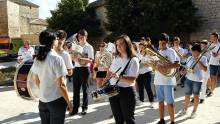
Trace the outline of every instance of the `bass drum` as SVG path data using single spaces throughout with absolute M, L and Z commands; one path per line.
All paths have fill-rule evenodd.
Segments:
M 31 68 L 33 64 L 33 61 L 28 61 L 24 62 L 25 63 L 19 65 L 16 71 L 14 79 L 14 87 L 18 95 L 25 99 L 34 100 L 38 98 L 39 96 L 39 89 L 35 82 L 32 79 L 33 73 L 31 72 Z

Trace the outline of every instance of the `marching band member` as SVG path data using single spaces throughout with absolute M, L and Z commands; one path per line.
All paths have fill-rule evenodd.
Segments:
M 82 48 L 83 52 L 82 52 L 84 56 L 83 57 L 78 59 L 80 61 L 75 61 L 75 66 L 73 74 L 73 103 L 74 107 L 73 112 L 69 115 L 74 115 L 78 113 L 78 109 L 80 104 L 80 90 L 82 85 L 83 93 L 83 97 L 82 110 L 81 114 L 83 115 L 87 114 L 88 104 L 88 84 L 90 72 L 89 68 L 90 64 L 94 58 L 94 52 L 93 48 L 87 41 L 88 34 L 86 30 L 82 29 L 77 34 L 79 40 L 79 44 Z M 83 62 L 82 61 L 86 63 L 87 64 L 83 65 L 79 62 Z
M 35 53 L 34 54 L 34 50 L 30 45 L 30 41 L 26 40 L 23 42 L 23 45 L 20 49 L 19 47 L 18 55 L 18 59 L 17 57 L 18 61 L 19 64 L 26 62 L 24 61 L 33 60 L 33 56 Z
M 185 65 L 189 68 L 192 68 L 194 64 L 196 64 L 195 68 L 193 68 L 192 72 L 187 71 L 186 78 L 187 78 L 185 82 L 185 97 L 184 108 L 180 113 L 180 115 L 183 115 L 187 113 L 188 106 L 190 101 L 190 97 L 193 93 L 194 97 L 194 107 L 192 112 L 190 116 L 190 118 L 195 118 L 198 105 L 199 101 L 199 95 L 202 83 L 204 78 L 203 77 L 203 72 L 201 71 L 207 71 L 207 67 L 208 63 L 207 62 L 207 58 L 204 56 L 203 55 L 199 61 L 198 60 L 198 59 L 201 55 L 202 49 L 201 51 L 201 46 L 198 44 L 194 44 L 191 49 L 192 55 L 187 60 L 187 65 Z M 198 61 L 198 63 L 195 62 Z
M 95 61 L 94 70 L 96 70 L 98 72 L 102 71 L 103 72 L 107 72 L 111 64 L 113 56 L 112 58 L 112 56 L 110 52 L 109 52 L 105 49 L 106 45 L 105 42 L 101 42 L 99 45 L 99 50 L 101 51 L 97 51 L 95 57 Z M 96 80 L 97 89 L 101 87 L 102 85 L 103 79 L 106 77 L 97 77 Z M 108 61 L 109 62 L 104 62 L 104 61 Z M 104 59 L 106 60 L 103 60 Z
M 73 107 L 70 101 L 68 94 L 67 88 L 64 81 L 64 77 L 66 76 L 67 72 L 65 64 L 63 60 L 57 53 L 54 49 L 58 46 L 58 42 L 57 38 L 56 33 L 50 30 L 46 30 L 42 32 L 41 32 L 39 37 L 39 41 L 41 45 L 45 45 L 44 46 L 40 46 L 39 50 L 37 54 L 32 67 L 32 71 L 34 74 L 34 79 L 36 82 L 40 90 L 39 97 L 39 109 L 41 121 L 42 124 L 64 124 L 65 119 L 65 115 L 67 107 L 68 106 L 70 112 L 71 112 Z
M 63 46 L 67 36 L 66 32 L 62 30 L 58 30 L 58 35 L 57 33 L 58 41 L 58 46 L 56 50 L 58 54 L 62 57 L 65 63 L 67 69 L 68 75 L 69 76 L 71 76 L 73 72 L 73 70 L 72 72 L 73 66 L 72 61 L 69 53 L 63 49 Z
M 210 71 L 210 86 L 209 86 L 211 91 L 207 94 L 207 96 L 211 96 L 212 95 L 215 88 L 216 88 L 217 82 L 217 75 L 220 63 L 220 48 L 219 37 L 218 33 L 214 32 L 215 33 L 211 33 L 210 38 L 211 43 L 212 43 L 211 47 L 214 46 L 215 46 L 215 48 L 211 50 L 211 56 L 209 61 L 210 69 L 209 67 Z
M 180 46 L 180 38 L 176 36 L 175 38 L 174 36 L 173 43 L 174 44 L 173 48 L 175 51 L 177 55 L 178 59 L 179 62 L 184 65 L 186 64 L 186 61 L 188 52 L 181 47 Z M 182 77 L 180 81 L 180 86 L 183 87 L 184 87 L 184 82 L 186 78 L 185 77 L 185 76 L 180 75 L 180 77 Z M 181 66 L 178 71 L 182 71 L 183 69 Z
M 179 64 L 174 63 L 174 62 L 178 61 L 177 58 L 175 51 L 172 49 L 167 47 L 168 45 L 169 40 L 169 36 L 165 33 L 162 33 L 159 38 L 159 46 L 160 48 L 159 53 L 163 56 L 170 60 L 174 64 L 168 64 L 170 65 L 164 64 L 157 64 L 155 73 L 154 82 L 156 89 L 156 93 L 159 104 L 160 122 L 159 120 L 158 124 L 165 124 L 164 115 L 164 101 L 167 103 L 169 116 L 170 116 L 171 124 L 174 124 L 174 88 L 176 81 L 175 82 L 175 77 L 168 77 L 161 73 L 166 71 L 169 69 L 171 69 L 179 67 Z
M 136 80 L 137 84 L 138 84 L 139 100 L 142 102 L 144 102 L 144 89 L 145 87 L 148 97 L 150 103 L 151 103 L 150 107 L 153 108 L 154 97 L 153 94 L 151 87 L 152 73 L 152 68 L 150 67 L 146 64 L 146 60 L 147 60 L 149 56 L 147 54 L 145 49 L 146 47 L 146 43 L 140 43 L 139 46 L 140 52 L 141 53 L 137 54 L 139 59 L 140 65 L 139 74 Z
M 135 110 L 135 100 L 136 102 L 134 90 L 135 80 L 138 74 L 139 66 L 138 58 L 135 57 L 134 51 L 130 38 L 126 35 L 122 35 L 117 38 L 116 43 L 116 57 L 113 61 L 110 67 L 110 70 L 108 74 L 107 79 L 111 74 L 113 77 L 110 81 L 111 85 L 116 85 L 118 86 L 120 91 L 118 95 L 110 97 L 109 99 L 112 112 L 116 122 L 116 124 L 124 124 L 122 123 L 131 124 L 135 124 L 134 112 Z M 121 67 L 121 70 L 117 73 L 112 73 L 114 72 Z M 124 75 L 120 73 L 124 71 Z M 115 83 L 118 82 L 117 84 Z
M 209 80 L 208 80 L 210 76 L 209 66 L 207 66 L 207 71 L 203 71 L 203 80 L 201 88 L 200 97 L 200 101 L 198 102 L 203 103 L 204 102 L 207 88 L 207 85 Z M 207 49 L 208 45 L 208 41 L 207 40 L 203 40 L 201 43 L 201 49 L 203 50 Z M 211 56 L 210 51 L 207 51 L 204 55 L 206 58 L 207 56 L 207 61 L 209 62 Z

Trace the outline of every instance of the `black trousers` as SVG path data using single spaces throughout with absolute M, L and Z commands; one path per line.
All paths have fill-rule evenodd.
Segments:
M 153 92 L 152 91 L 151 86 L 152 72 L 146 72 L 148 73 L 140 74 L 139 74 L 136 80 L 136 81 L 138 85 L 139 98 L 141 102 L 142 101 L 143 103 L 144 99 L 144 89 L 145 87 L 148 96 L 149 102 L 153 102 L 154 100 Z
M 82 109 L 87 109 L 88 107 L 88 85 L 89 73 L 90 75 L 89 70 L 89 68 L 87 67 L 77 67 L 74 69 L 73 78 L 73 99 L 74 111 L 78 111 L 78 109 L 80 105 L 80 90 L 82 85 L 83 95 L 83 100 Z
M 67 105 L 67 104 L 64 98 L 62 97 L 60 98 L 58 98 L 58 99 L 51 102 L 46 103 L 39 101 L 39 112 L 41 120 L 41 124 L 64 124 L 65 120 L 65 116 Z
M 135 124 L 134 112 L 135 110 L 135 102 L 136 104 L 134 89 L 133 87 L 123 88 L 120 87 L 120 91 L 118 95 L 114 96 L 109 98 L 111 109 L 113 113 L 114 119 L 115 117 L 116 124 L 125 124 L 123 123 L 130 124 Z

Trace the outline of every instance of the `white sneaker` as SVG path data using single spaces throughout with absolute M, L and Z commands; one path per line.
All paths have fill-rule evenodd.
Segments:
M 182 109 L 179 113 L 180 116 L 183 116 L 187 114 L 187 111 L 184 109 Z
M 150 106 L 148 107 L 153 108 L 154 108 L 153 103 L 154 102 L 150 102 Z
M 140 106 L 144 104 L 144 102 L 137 100 L 136 102 L 136 106 Z
M 192 112 L 190 116 L 190 119 L 193 119 L 197 116 L 196 112 Z

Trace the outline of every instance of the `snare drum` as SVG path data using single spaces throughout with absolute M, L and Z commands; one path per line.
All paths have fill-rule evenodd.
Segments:
M 19 65 L 16 71 L 14 79 L 14 87 L 17 93 L 17 94 L 23 98 L 33 100 L 37 98 L 38 98 L 39 94 L 39 89 L 35 82 L 32 79 L 33 73 L 31 72 L 31 68 L 33 64 L 33 61 L 28 61 L 24 62 L 25 63 Z

